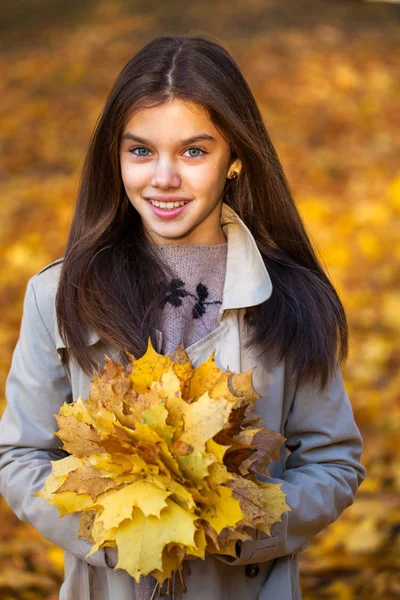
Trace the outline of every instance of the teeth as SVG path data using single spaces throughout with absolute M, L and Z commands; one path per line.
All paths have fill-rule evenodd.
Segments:
M 161 202 L 151 199 L 149 200 L 152 205 L 166 209 L 170 209 L 183 206 L 187 203 L 186 201 L 174 202 Z

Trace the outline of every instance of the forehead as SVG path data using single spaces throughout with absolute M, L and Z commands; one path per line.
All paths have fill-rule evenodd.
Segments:
M 200 105 L 193 103 L 184 102 L 180 100 L 172 100 L 161 105 L 141 110 L 133 114 L 126 122 L 123 132 L 134 132 L 138 134 L 146 132 L 149 136 L 151 132 L 153 135 L 168 129 L 169 135 L 174 134 L 178 137 L 188 137 L 197 133 L 199 129 L 204 130 L 216 137 L 221 137 L 205 109 Z

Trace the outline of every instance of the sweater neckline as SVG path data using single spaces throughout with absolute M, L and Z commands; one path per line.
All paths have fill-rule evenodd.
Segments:
M 155 249 L 159 248 L 162 249 L 175 248 L 173 249 L 183 248 L 187 249 L 194 248 L 201 248 L 216 249 L 223 248 L 227 247 L 228 241 L 218 244 L 182 244 L 176 243 L 168 244 L 170 243 L 160 244 L 151 244 L 151 247 Z

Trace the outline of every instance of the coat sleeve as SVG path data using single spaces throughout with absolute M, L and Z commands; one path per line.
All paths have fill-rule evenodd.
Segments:
M 280 478 L 276 477 L 265 478 L 269 482 L 282 484 L 281 488 L 286 494 L 286 501 L 292 510 L 282 514 L 282 521 L 271 526 L 271 537 L 257 531 L 258 539 L 243 542 L 238 550 L 238 559 L 222 555 L 216 558 L 232 565 L 239 565 L 267 561 L 306 549 L 310 540 L 319 532 L 336 520 L 345 509 L 353 503 L 358 488 L 366 476 L 366 469 L 360 462 L 363 446 L 363 441 L 359 430 L 355 422 L 352 407 L 344 385 L 340 367 L 336 363 L 336 370 L 324 393 L 318 393 L 313 385 L 305 384 L 297 388 L 294 399 L 283 433 L 287 439 L 285 443 L 290 453 L 286 460 L 285 470 Z
M 28 282 L 25 294 L 19 338 L 12 357 L 11 367 L 6 380 L 6 394 L 7 406 L 0 422 L 0 492 L 19 519 L 32 524 L 45 538 L 94 566 L 107 566 L 103 548 L 85 560 L 85 555 L 91 550 L 91 544 L 83 538 L 77 538 L 80 518 L 78 513 L 69 514 L 61 518 L 57 508 L 46 503 L 44 499 L 31 496 L 42 488 L 46 477 L 51 471 L 51 462 L 64 457 L 68 454 L 57 447 L 60 441 L 52 432 L 58 430 L 54 415 L 65 401 L 72 401 L 72 393 L 68 375 L 61 362 L 52 338 L 39 311 L 33 282 L 35 275 Z

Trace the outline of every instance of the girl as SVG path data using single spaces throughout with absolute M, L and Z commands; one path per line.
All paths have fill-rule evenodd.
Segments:
M 182 340 L 195 367 L 208 358 L 215 348 L 218 366 L 238 372 L 254 368 L 253 384 L 260 397 L 255 407 L 267 426 L 286 436 L 279 461 L 272 462 L 269 481 L 282 484 L 290 510 L 272 528 L 270 537 L 259 532 L 256 537 L 237 546 L 237 558 L 222 555 L 190 560 L 191 574 L 187 579 L 187 600 L 220 600 L 231 597 L 243 600 L 297 600 L 301 598 L 297 558 L 313 536 L 335 520 L 352 503 L 366 472 L 360 461 L 363 444 L 342 379 L 340 364 L 348 353 L 348 328 L 342 303 L 315 254 L 289 189 L 288 183 L 253 96 L 235 61 L 223 47 L 206 37 L 183 35 L 154 38 L 125 65 L 113 86 L 92 137 L 84 165 L 75 212 L 64 256 L 37 272 L 27 283 L 19 341 L 14 351 L 6 389 L 8 404 L 1 423 L 0 484 L 4 497 L 20 519 L 32 523 L 44 536 L 65 550 L 65 579 L 60 590 L 60 600 L 150 599 L 155 579 L 142 576 L 139 586 L 125 571 L 116 568 L 116 550 L 103 548 L 87 559 L 91 545 L 78 535 L 79 513 L 59 518 L 58 509 L 31 495 L 41 489 L 54 461 L 66 455 L 53 433 L 57 428 L 54 416 L 64 402 L 87 397 L 93 370 L 104 364 L 104 353 L 123 363 L 126 349 L 138 357 L 144 354 L 149 336 L 158 352 L 169 353 Z M 182 591 L 175 588 L 175 598 L 182 598 Z

